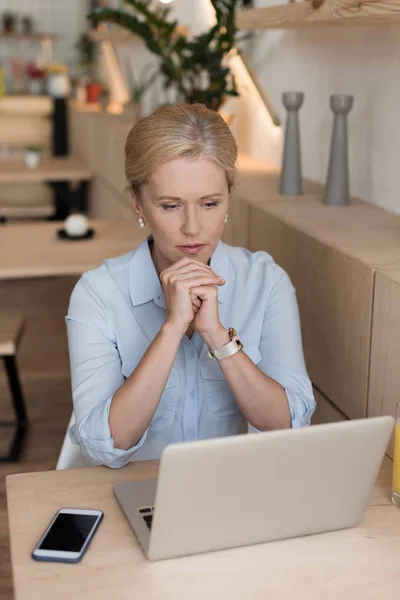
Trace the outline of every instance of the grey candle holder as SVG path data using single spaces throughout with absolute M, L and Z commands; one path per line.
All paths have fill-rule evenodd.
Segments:
M 327 178 L 325 190 L 324 202 L 326 205 L 345 206 L 350 204 L 349 185 L 348 148 L 347 125 L 347 116 L 353 105 L 353 96 L 340 94 L 330 95 L 330 106 L 334 114 L 334 119 Z
M 284 196 L 294 196 L 303 194 L 300 144 L 299 121 L 298 112 L 302 105 L 304 100 L 304 94 L 300 92 L 283 92 L 282 99 L 284 105 L 287 110 L 287 116 L 285 132 L 283 159 L 280 181 L 280 194 Z

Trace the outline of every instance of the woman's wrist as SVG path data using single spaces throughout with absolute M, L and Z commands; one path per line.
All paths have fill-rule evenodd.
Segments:
M 174 323 L 170 321 L 165 321 L 162 326 L 160 331 L 162 335 L 171 339 L 171 342 L 177 341 L 179 345 L 188 327 L 183 325 Z
M 202 338 L 205 344 L 212 350 L 218 349 L 230 342 L 230 337 L 228 332 L 220 323 L 218 327 L 211 331 L 203 332 L 199 332 L 199 334 Z

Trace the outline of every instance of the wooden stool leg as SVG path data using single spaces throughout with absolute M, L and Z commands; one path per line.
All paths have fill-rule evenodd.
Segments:
M 18 425 L 26 425 L 27 421 L 28 421 L 25 408 L 24 400 L 19 379 L 15 356 L 5 356 L 4 358 L 6 370 L 12 395 L 14 408 L 17 418 Z
M 18 461 L 23 445 L 24 440 L 27 432 L 28 422 L 25 406 L 17 369 L 16 361 L 14 356 L 4 356 L 4 360 L 9 383 L 11 391 L 13 404 L 17 419 L 16 423 L 0 423 L 1 426 L 14 427 L 15 429 L 14 437 L 9 450 L 8 455 L 0 457 L 0 463 Z

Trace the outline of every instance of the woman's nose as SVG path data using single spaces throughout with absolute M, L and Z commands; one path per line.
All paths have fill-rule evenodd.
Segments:
M 183 233 L 187 235 L 193 236 L 197 235 L 200 231 L 200 225 L 198 217 L 195 211 L 185 211 L 185 216 L 182 229 Z

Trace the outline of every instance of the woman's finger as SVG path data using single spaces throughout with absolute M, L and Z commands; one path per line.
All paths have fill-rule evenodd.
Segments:
M 209 270 L 212 269 L 208 265 L 196 259 L 189 257 L 184 257 L 163 271 L 163 273 L 179 271 L 181 269 L 187 267 L 191 265 L 194 267 L 203 267 Z
M 201 301 L 208 299 L 212 297 L 217 297 L 218 295 L 218 290 L 216 286 L 210 285 L 204 285 L 200 286 L 191 288 L 191 294 L 195 294 Z
M 198 310 L 201 306 L 201 299 L 195 294 L 191 293 L 191 297 L 193 306 L 197 308 Z
M 211 285 L 209 286 L 220 286 L 225 285 L 225 281 L 219 277 L 214 274 L 209 275 L 200 275 L 195 277 L 183 278 L 176 276 L 172 276 L 171 282 L 176 288 L 180 288 L 188 290 L 195 287 Z
M 181 275 L 194 272 L 198 273 L 199 271 L 203 273 L 208 274 L 213 273 L 212 269 L 206 265 L 202 263 L 197 262 L 196 264 L 192 262 L 181 266 L 179 269 L 171 270 L 166 270 L 160 274 L 160 278 L 163 284 L 167 285 L 169 281 L 172 276 Z
M 215 277 L 216 282 L 220 279 L 219 276 L 214 273 L 205 271 L 201 269 L 194 269 L 196 270 L 191 270 L 182 273 L 180 272 L 173 273 L 168 280 L 172 283 L 179 281 L 185 280 L 192 279 L 203 276 L 210 277 Z

